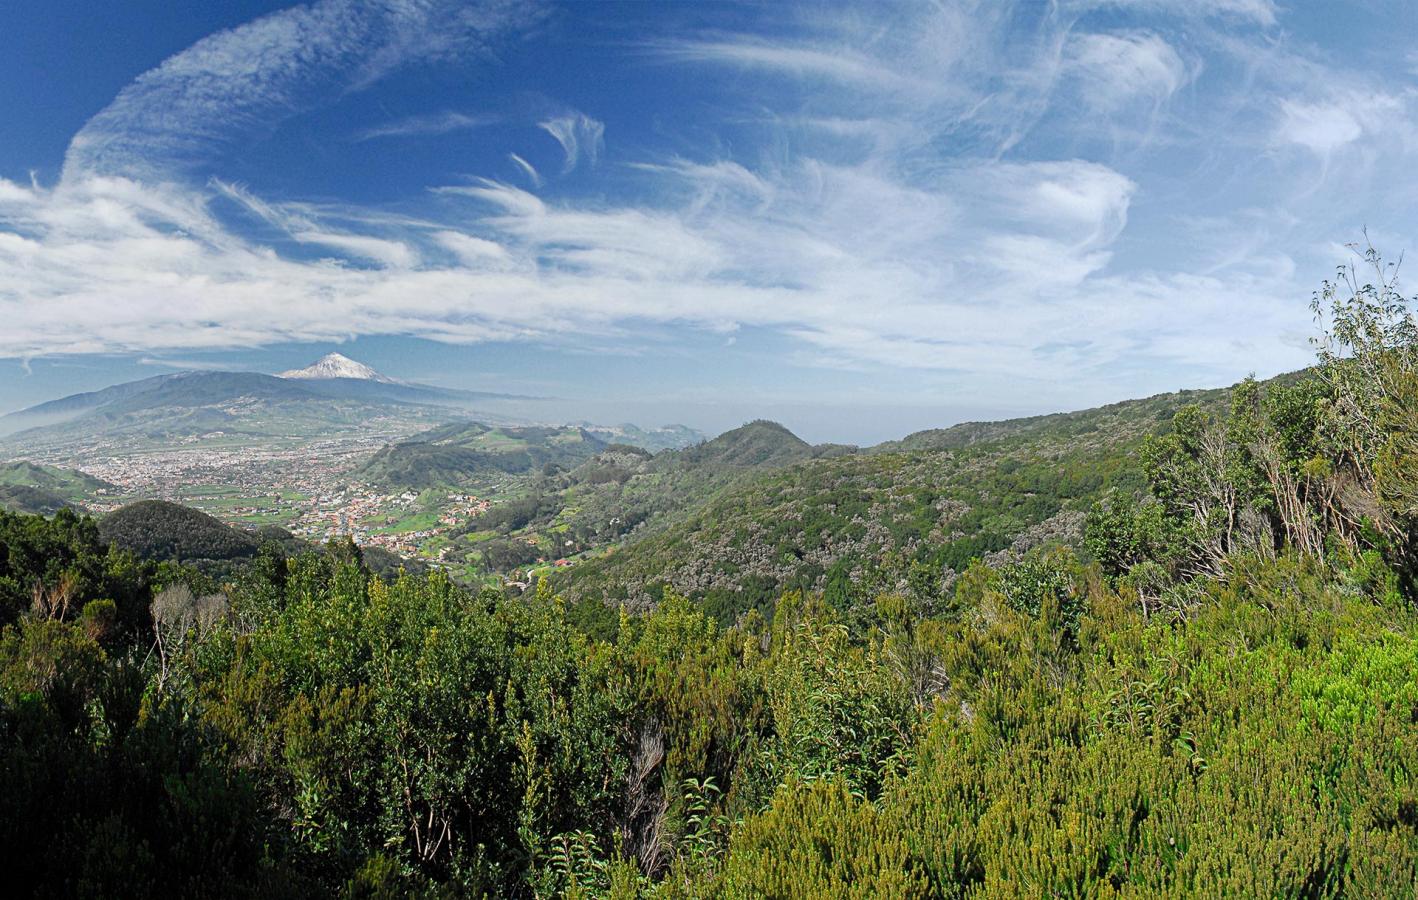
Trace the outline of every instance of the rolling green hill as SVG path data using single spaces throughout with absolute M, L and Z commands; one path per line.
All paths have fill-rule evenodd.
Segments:
M 0 485 L 32 487 L 52 492 L 70 499 L 78 499 L 96 492 L 117 490 L 114 485 L 81 471 L 37 464 L 25 461 L 0 464 Z
M 78 506 L 59 494 L 46 489 L 22 485 L 0 485 L 0 509 L 21 513 L 44 515 L 51 515 L 60 509 L 68 507 L 77 508 Z
M 569 597 L 642 606 L 655 603 L 667 587 L 701 602 L 725 622 L 752 608 L 766 609 L 783 590 L 795 587 L 822 593 L 840 608 L 882 590 L 898 590 L 931 607 L 947 603 L 959 573 L 975 558 L 999 559 L 1048 543 L 1077 545 L 1088 506 L 1112 489 L 1132 493 L 1143 484 L 1135 454 L 1144 436 L 1169 429 L 1172 414 L 1188 403 L 1220 409 L 1228 390 L 1178 392 L 1077 412 L 922 432 L 857 453 L 816 451 L 777 427 L 758 422 L 754 435 L 717 446 L 715 440 L 678 455 L 677 463 L 693 473 L 698 465 L 754 459 L 762 464 L 748 476 L 721 481 L 681 474 L 677 482 L 705 488 L 675 491 L 679 505 L 644 517 L 655 525 L 631 533 L 621 546 L 564 570 L 558 583 Z M 562 520 L 598 536 L 593 519 L 641 508 L 623 502 L 653 485 L 648 473 L 630 477 L 620 489 L 621 507 L 586 504 L 574 488 L 565 494 L 575 512 Z M 659 455 L 642 467 L 650 471 L 669 462 Z
M 870 448 L 871 453 L 929 450 L 949 450 L 1031 436 L 1047 436 L 1060 439 L 1072 436 L 1083 437 L 1104 431 L 1122 439 L 1136 437 L 1153 429 L 1158 422 L 1166 423 L 1175 410 L 1186 404 L 1194 404 L 1213 409 L 1221 406 L 1228 395 L 1226 390 L 1183 390 L 1076 411 L 989 422 L 968 422 L 941 429 L 932 429 L 916 432 L 898 441 L 888 441 Z M 1282 376 L 1278 381 L 1290 379 L 1294 376 Z
M 534 562 L 540 558 L 553 559 L 606 549 L 632 534 L 637 538 L 660 530 L 737 483 L 791 463 L 839 453 L 844 449 L 836 446 L 813 447 L 776 422 L 755 421 L 688 448 L 655 453 L 623 444 L 608 445 L 573 469 L 527 478 L 521 496 L 497 505 L 462 529 L 467 558 L 479 560 L 484 571 L 501 571 Z
M 0 464 L 0 508 L 32 514 L 51 514 L 64 507 L 82 508 L 83 501 L 96 493 L 118 491 L 113 485 L 77 470 L 40 465 L 25 461 Z
M 756 420 L 703 443 L 687 448 L 672 458 L 674 467 L 713 466 L 744 467 L 772 467 L 811 458 L 814 454 L 812 446 L 778 423 L 765 420 Z
M 103 542 L 131 552 L 138 558 L 157 562 L 168 561 L 189 565 L 207 574 L 222 577 L 229 575 L 254 559 L 263 544 L 274 543 L 284 555 L 292 556 L 321 547 L 298 538 L 281 528 L 269 526 L 253 530 L 230 526 L 196 509 L 165 501 L 145 500 L 122 507 L 99 519 L 98 532 Z M 402 568 L 412 572 L 424 572 L 428 567 L 420 561 L 404 559 L 384 549 L 370 546 L 360 548 L 364 563 L 375 574 L 392 576 Z
M 198 510 L 165 501 L 147 500 L 124 506 L 99 520 L 99 531 L 103 540 L 145 559 L 179 561 L 200 567 L 250 559 L 256 555 L 260 542 L 254 534 L 229 526 Z
M 514 474 L 533 473 L 548 466 L 566 468 L 577 465 L 608 445 L 580 427 L 499 427 L 478 423 L 459 422 L 434 428 L 380 449 L 355 471 L 352 477 L 389 489 L 421 490 L 439 487 L 456 487 L 478 476 L 491 473 Z

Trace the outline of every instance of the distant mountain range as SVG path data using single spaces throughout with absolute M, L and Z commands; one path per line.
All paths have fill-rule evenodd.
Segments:
M 229 372 L 184 372 L 158 376 L 45 403 L 0 418 L 0 433 L 11 445 L 44 446 L 118 438 L 164 441 L 218 431 L 255 438 L 277 435 L 310 435 L 356 429 L 374 417 L 388 414 L 392 407 L 424 407 L 444 404 L 438 395 L 417 388 L 358 380 L 337 379 L 300 381 L 255 373 Z
M 58 399 L 0 417 L 0 439 L 14 448 L 30 449 L 88 445 L 96 441 L 161 444 L 218 431 L 232 439 L 257 441 L 272 437 L 322 437 L 365 430 L 373 422 L 399 420 L 404 428 L 466 415 L 482 401 L 532 399 L 500 394 L 459 391 L 397 381 L 338 354 L 331 354 L 309 367 L 279 376 L 248 372 L 194 371 L 162 375 Z
M 680 449 L 700 443 L 708 439 L 708 435 L 683 425 L 673 424 L 651 429 L 647 429 L 628 423 L 611 426 L 596 425 L 588 422 L 579 422 L 574 424 L 610 444 L 618 443 L 641 448 L 653 452 L 669 449 Z
M 475 418 L 493 425 L 511 425 L 537 418 L 530 407 L 516 416 L 480 408 L 491 404 L 506 409 L 509 402 L 530 405 L 543 397 L 450 389 L 399 381 L 338 353 L 331 353 L 305 368 L 274 375 L 248 372 L 192 371 L 161 375 L 50 401 L 0 417 L 0 440 L 14 448 L 52 448 L 118 439 L 157 444 L 220 431 L 234 440 L 274 437 L 320 437 L 366 430 L 372 421 L 398 419 L 405 431 L 435 422 Z M 681 425 L 646 431 L 633 425 L 588 427 L 605 443 L 620 441 L 656 449 L 693 443 L 704 436 Z

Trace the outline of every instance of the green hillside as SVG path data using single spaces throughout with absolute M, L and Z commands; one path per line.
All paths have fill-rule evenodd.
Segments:
M 1175 411 L 1188 403 L 1211 409 L 1220 409 L 1228 394 L 1222 390 L 1185 390 L 1110 404 L 1090 409 L 990 422 L 968 422 L 945 428 L 916 432 L 898 441 L 888 441 L 870 448 L 873 453 L 922 450 L 947 450 L 964 448 L 979 444 L 996 444 L 1010 439 L 1036 437 L 1062 440 L 1072 436 L 1083 438 L 1103 432 L 1118 440 L 1138 437 L 1155 429 L 1158 423 L 1167 423 Z M 1274 379 L 1278 383 L 1294 379 L 1294 374 Z
M 749 467 L 772 467 L 811 458 L 814 454 L 813 448 L 780 424 L 765 420 L 756 420 L 703 443 L 685 449 L 671 458 L 676 468 L 700 466 Z
M 438 487 L 457 487 L 483 474 L 524 474 L 536 472 L 546 467 L 565 468 L 580 464 L 607 445 L 598 438 L 579 427 L 499 427 L 476 423 L 453 423 L 422 432 L 409 439 L 383 447 L 353 473 L 353 478 L 393 490 L 421 490 Z
M 230 526 L 196 509 L 165 501 L 145 500 L 124 506 L 98 519 L 98 535 L 102 541 L 143 560 L 181 564 L 210 576 L 227 577 L 255 559 L 263 546 L 273 546 L 286 555 L 293 556 L 319 548 L 274 525 L 252 530 Z M 405 560 L 382 548 L 364 547 L 359 552 L 364 564 L 375 573 L 393 575 L 404 569 L 414 572 L 426 571 L 423 562 Z
M 782 591 L 793 587 L 821 593 L 839 607 L 882 590 L 902 591 L 919 602 L 938 608 L 947 602 L 957 576 L 975 558 L 998 559 L 1050 544 L 1080 545 L 1084 513 L 1109 490 L 1131 495 L 1143 484 L 1136 452 L 1147 435 L 1168 431 L 1172 415 L 1188 403 L 1221 410 L 1229 391 L 1182 391 L 1073 413 L 989 423 L 973 423 L 913 435 L 855 453 L 831 448 L 811 448 L 776 425 L 720 451 L 719 459 L 759 458 L 761 467 L 745 475 L 715 482 L 692 474 L 679 475 L 678 505 L 644 518 L 652 525 L 634 532 L 613 553 L 597 555 L 560 573 L 558 583 L 571 598 L 651 605 L 667 588 L 702 602 L 726 622 L 753 608 L 767 610 Z M 599 538 L 593 523 L 638 507 L 584 502 L 564 520 Z M 671 459 L 691 473 L 709 461 L 710 442 L 673 457 L 659 456 L 641 468 L 669 467 Z M 615 496 L 634 498 L 643 475 L 631 475 Z M 772 433 L 778 440 L 772 453 L 764 453 L 762 441 Z
M 74 503 L 66 497 L 47 489 L 22 485 L 0 485 L 0 509 L 29 514 L 50 515 L 65 507 L 79 508 L 79 504 Z
M 1141 480 L 1132 456 L 1141 435 L 1098 431 L 1086 438 L 1049 432 L 950 451 L 906 451 L 859 454 L 808 461 L 739 482 L 659 532 L 648 534 L 613 553 L 569 570 L 562 585 L 569 596 L 630 602 L 637 607 L 654 601 L 666 587 L 699 600 L 727 622 L 751 608 L 767 609 L 781 591 L 794 587 L 823 592 L 838 606 L 885 589 L 900 589 L 939 606 L 970 559 L 1054 541 L 1077 544 L 1083 515 L 1090 503 L 1110 488 L 1135 489 Z M 1155 421 L 1139 429 L 1152 430 L 1161 426 Z
M 170 560 L 208 567 L 254 558 L 260 543 L 255 535 L 227 525 L 200 511 L 169 502 L 149 500 L 130 504 L 99 519 L 99 533 L 104 541 L 145 559 Z
M 16 512 L 36 514 L 51 514 L 65 507 L 82 507 L 86 500 L 100 493 L 117 493 L 117 489 L 109 483 L 79 471 L 21 461 L 0 464 L 0 507 Z
M 541 560 L 572 558 L 574 564 L 558 572 L 558 582 L 572 598 L 650 604 L 668 587 L 706 603 L 727 621 L 747 609 L 768 607 L 779 592 L 792 586 L 825 593 L 836 602 L 883 588 L 902 589 L 925 602 L 941 603 L 957 575 L 974 557 L 998 557 L 1048 543 L 1079 544 L 1083 512 L 1108 490 L 1135 491 L 1141 482 L 1135 454 L 1144 436 L 1169 429 L 1171 415 L 1189 402 L 1221 409 L 1228 391 L 1177 392 L 1079 412 L 924 432 L 862 451 L 838 445 L 811 446 L 777 423 L 756 421 L 689 448 L 652 454 L 631 447 L 609 447 L 570 471 L 526 479 L 518 497 L 501 501 L 462 529 L 465 556 L 490 572 L 524 568 Z
M 525 477 L 515 497 L 503 500 L 462 528 L 455 538 L 459 549 L 454 558 L 464 558 L 485 572 L 504 572 L 538 562 L 606 551 L 628 537 L 638 538 L 662 530 L 734 485 L 794 462 L 843 453 L 843 447 L 812 447 L 779 424 L 758 420 L 691 447 L 654 453 L 627 445 L 609 445 L 571 470 Z
M 78 499 L 103 491 L 117 491 L 113 485 L 78 470 L 39 465 L 31 462 L 21 461 L 0 464 L 0 485 L 39 488 L 72 499 Z

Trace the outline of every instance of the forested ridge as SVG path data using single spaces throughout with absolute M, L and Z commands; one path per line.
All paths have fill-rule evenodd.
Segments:
M 523 596 L 461 588 L 442 574 L 378 576 L 351 543 L 301 551 L 268 540 L 246 564 L 221 577 L 110 545 L 93 520 L 66 509 L 49 518 L 0 513 L 0 842 L 10 889 L 31 896 L 947 897 L 1094 896 L 1413 897 L 1418 878 L 1418 330 L 1386 264 L 1371 252 L 1368 270 L 1342 270 L 1314 299 L 1324 323 L 1316 366 L 1301 376 L 1158 405 L 1150 424 L 1122 437 L 1078 419 L 1072 442 L 1019 434 L 1007 462 L 989 429 L 917 437 L 877 454 L 791 453 L 796 463 L 748 486 L 728 480 L 694 527 L 634 542 L 566 593 L 548 580 Z M 721 583 L 677 587 L 672 568 L 753 495 L 755 523 L 777 508 L 810 513 L 836 487 L 828 503 L 899 504 L 862 522 L 900 523 L 901 532 L 848 556 L 824 534 L 819 557 L 787 558 L 814 524 L 804 517 L 735 547 L 794 570 L 773 595 Z M 931 476 L 950 463 L 971 477 L 971 497 L 941 494 Z M 615 590 L 616 572 L 665 572 L 652 592 Z M 1064 520 L 1072 537 L 1042 532 L 1023 542 L 1011 523 Z M 913 521 L 920 508 L 956 519 Z

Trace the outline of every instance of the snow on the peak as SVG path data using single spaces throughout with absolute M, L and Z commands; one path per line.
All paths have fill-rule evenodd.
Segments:
M 382 375 L 372 368 L 349 358 L 339 353 L 330 353 L 308 367 L 279 373 L 279 377 L 297 379 L 331 379 L 338 378 L 368 380 L 385 383 L 396 383 L 395 380 Z

